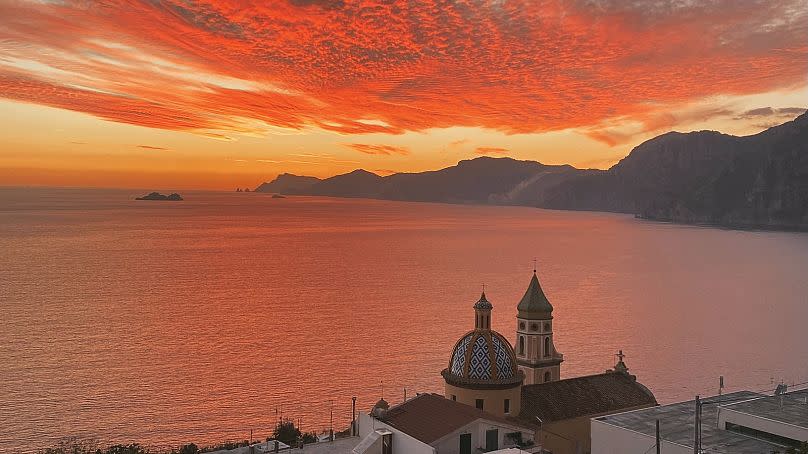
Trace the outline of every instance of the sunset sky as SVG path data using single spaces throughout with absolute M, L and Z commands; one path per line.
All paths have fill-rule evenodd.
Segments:
M 808 107 L 808 0 L 758 1 L 507 1 L 270 0 L 249 2 L 224 0 L 106 1 L 0 1 L 0 185 L 116 186 L 162 189 L 252 187 L 283 172 L 329 177 L 361 167 L 380 174 L 441 168 L 479 155 L 502 156 L 607 169 L 640 142 L 664 132 L 712 129 L 745 136 L 794 118 Z

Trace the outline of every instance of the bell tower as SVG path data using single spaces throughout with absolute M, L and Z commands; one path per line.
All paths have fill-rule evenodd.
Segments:
M 525 374 L 524 385 L 560 380 L 560 366 L 564 356 L 555 349 L 553 339 L 553 308 L 541 288 L 535 269 L 528 288 L 518 305 L 516 340 L 515 346 L 517 365 Z

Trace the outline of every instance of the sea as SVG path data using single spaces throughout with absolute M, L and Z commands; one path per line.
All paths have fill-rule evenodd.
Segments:
M 808 233 L 744 231 L 651 222 L 620 214 L 545 210 L 527 207 L 457 205 L 311 197 L 274 198 L 261 193 L 183 192 L 184 201 L 135 201 L 145 190 L 77 189 L 0 187 L 0 452 L 28 452 L 52 446 L 69 436 L 102 444 L 136 442 L 152 448 L 268 437 L 279 418 L 292 419 L 306 432 L 348 428 L 354 396 L 359 411 L 366 411 L 382 396 L 393 405 L 420 392 L 443 392 L 442 372 L 457 338 L 473 328 L 473 305 L 483 289 L 493 305 L 492 327 L 514 340 L 516 307 L 536 266 L 543 289 L 553 305 L 555 345 L 564 355 L 562 378 L 599 373 L 613 367 L 620 349 L 631 372 L 664 403 L 719 393 L 719 377 L 724 376 L 725 390 L 772 391 L 780 382 L 798 386 L 808 381 Z

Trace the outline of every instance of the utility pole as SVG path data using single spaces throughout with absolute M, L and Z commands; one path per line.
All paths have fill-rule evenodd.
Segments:
M 656 454 L 661 454 L 660 433 L 660 422 L 657 418 L 656 423 Z
M 334 441 L 333 420 L 333 400 L 330 400 L 330 442 Z
M 696 395 L 695 400 L 694 428 L 694 454 L 700 454 L 700 442 L 701 408 L 701 404 L 699 395 Z
M 356 398 L 357 400 L 356 396 L 352 397 L 352 418 L 351 433 L 352 437 L 357 435 L 356 424 Z

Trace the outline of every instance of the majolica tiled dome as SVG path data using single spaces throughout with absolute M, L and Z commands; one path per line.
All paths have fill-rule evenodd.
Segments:
M 522 375 L 517 368 L 514 351 L 506 339 L 496 331 L 490 330 L 474 330 L 464 335 L 455 345 L 448 368 L 442 373 L 448 381 L 461 385 L 505 384 L 521 382 Z

